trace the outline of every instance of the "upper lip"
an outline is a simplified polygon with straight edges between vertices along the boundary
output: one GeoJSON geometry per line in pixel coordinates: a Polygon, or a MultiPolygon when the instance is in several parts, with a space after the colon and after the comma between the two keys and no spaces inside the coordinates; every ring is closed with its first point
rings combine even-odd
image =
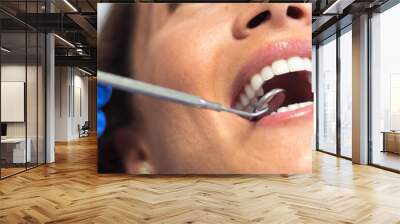
{"type": "Polygon", "coordinates": [[[306,57],[311,58],[311,40],[290,40],[288,41],[277,41],[273,43],[268,44],[264,46],[253,55],[249,60],[240,70],[233,83],[232,96],[231,100],[231,104],[235,102],[235,100],[238,96],[243,88],[248,83],[252,76],[261,70],[264,66],[269,65],[273,62],[280,59],[287,59],[295,56],[306,57]]]}

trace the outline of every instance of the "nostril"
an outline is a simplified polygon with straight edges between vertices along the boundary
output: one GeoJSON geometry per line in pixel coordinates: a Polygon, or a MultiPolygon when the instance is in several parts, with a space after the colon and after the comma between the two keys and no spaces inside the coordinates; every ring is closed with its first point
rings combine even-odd
{"type": "Polygon", "coordinates": [[[300,8],[293,6],[289,6],[287,10],[287,16],[295,19],[299,19],[303,17],[303,12],[300,8]]]}
{"type": "Polygon", "coordinates": [[[270,19],[271,15],[272,14],[268,11],[263,11],[265,12],[260,13],[249,21],[247,25],[248,28],[252,29],[258,26],[264,22],[270,19]]]}

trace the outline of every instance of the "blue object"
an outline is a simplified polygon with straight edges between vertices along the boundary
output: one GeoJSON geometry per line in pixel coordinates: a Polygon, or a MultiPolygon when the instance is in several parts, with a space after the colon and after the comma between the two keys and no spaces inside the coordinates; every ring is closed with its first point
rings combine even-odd
{"type": "Polygon", "coordinates": [[[97,86],[97,107],[100,108],[104,106],[109,100],[112,94],[112,87],[110,86],[99,84],[97,86]]]}
{"type": "Polygon", "coordinates": [[[107,103],[111,97],[112,93],[112,88],[113,87],[105,85],[99,84],[97,86],[97,125],[98,137],[101,137],[104,132],[106,128],[106,117],[105,113],[101,110],[102,107],[107,104],[107,103]]]}
{"type": "Polygon", "coordinates": [[[97,125],[98,137],[99,137],[104,133],[106,126],[106,117],[104,112],[100,110],[98,110],[97,113],[97,125]]]}

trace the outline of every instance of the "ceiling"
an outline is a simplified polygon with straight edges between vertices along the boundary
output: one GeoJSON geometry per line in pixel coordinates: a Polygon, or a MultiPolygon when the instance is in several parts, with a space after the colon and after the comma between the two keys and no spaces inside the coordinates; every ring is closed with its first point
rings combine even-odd
{"type": "Polygon", "coordinates": [[[381,6],[391,0],[310,0],[313,4],[313,26],[312,30],[313,34],[313,42],[314,44],[318,43],[332,35],[337,31],[351,24],[353,19],[358,16],[369,11],[373,11],[381,6]]]}
{"type": "MultiPolygon", "coordinates": [[[[87,68],[95,71],[97,52],[96,54],[97,34],[96,30],[97,24],[97,4],[101,0],[47,0],[47,5],[45,0],[0,0],[0,18],[2,33],[2,45],[13,50],[9,53],[5,54],[2,52],[3,59],[7,58],[16,60],[22,58],[26,55],[25,48],[25,31],[39,33],[48,32],[52,32],[56,33],[55,44],[56,64],[76,66],[80,66],[77,63],[81,61],[87,68]]],[[[29,42],[32,35],[28,35],[27,55],[30,59],[30,52],[35,53],[37,47],[29,42]]]]}
{"type": "MultiPolygon", "coordinates": [[[[127,2],[125,1],[80,0],[47,0],[47,6],[45,0],[0,0],[0,20],[3,33],[9,33],[2,36],[4,46],[8,43],[8,48],[12,48],[15,55],[25,55],[25,39],[23,38],[25,30],[43,32],[55,32],[60,38],[55,38],[56,51],[56,62],[60,65],[78,65],[82,63],[90,69],[96,70],[97,18],[97,3],[104,2],[127,2]],[[61,39],[67,40],[70,44],[67,43],[61,39]]],[[[367,10],[375,8],[386,2],[388,0],[306,0],[306,2],[312,3],[313,17],[313,41],[317,42],[335,32],[337,28],[337,24],[344,26],[351,21],[353,17],[367,10]],[[338,23],[339,19],[342,23],[338,23]]],[[[27,51],[32,53],[35,47],[33,43],[29,43],[27,51]]]]}

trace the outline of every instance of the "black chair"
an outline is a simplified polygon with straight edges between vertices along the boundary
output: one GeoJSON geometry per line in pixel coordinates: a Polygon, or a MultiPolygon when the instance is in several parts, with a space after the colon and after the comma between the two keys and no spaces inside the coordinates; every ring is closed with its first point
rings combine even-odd
{"type": "Polygon", "coordinates": [[[78,126],[79,138],[84,137],[90,136],[89,135],[90,125],[89,121],[85,121],[84,125],[83,125],[80,127],[79,123],[78,126]]]}

